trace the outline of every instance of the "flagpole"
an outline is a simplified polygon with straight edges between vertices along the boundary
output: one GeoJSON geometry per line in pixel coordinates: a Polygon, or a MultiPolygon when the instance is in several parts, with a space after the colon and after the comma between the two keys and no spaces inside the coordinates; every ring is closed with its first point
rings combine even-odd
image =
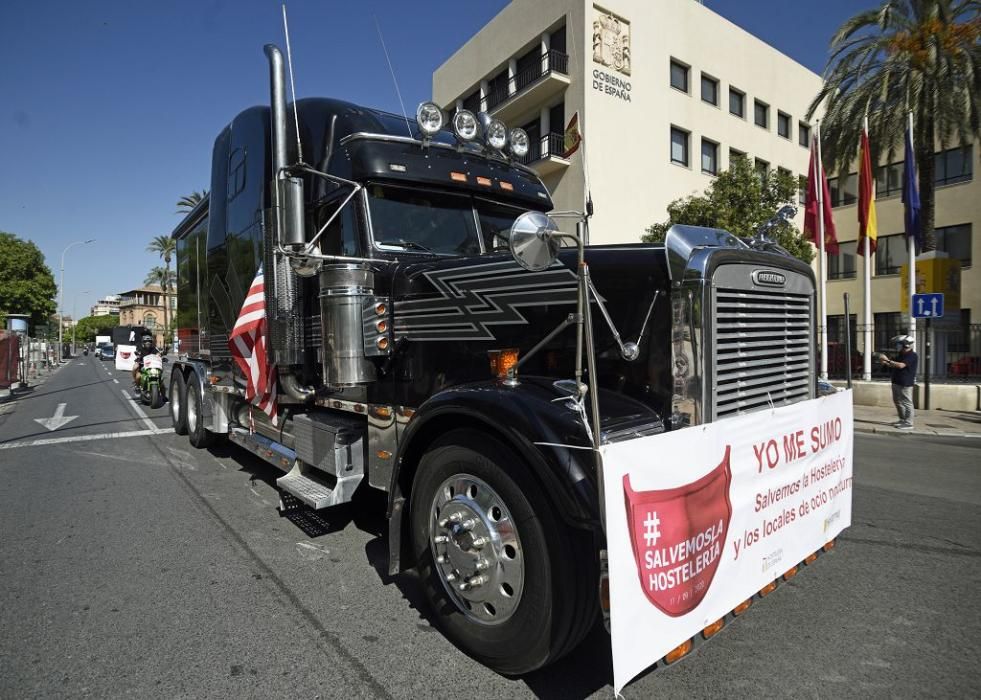
{"type": "MultiPolygon", "coordinates": [[[[863,363],[863,373],[862,377],[864,381],[871,381],[872,349],[872,320],[871,287],[871,258],[869,232],[867,228],[864,240],[864,288],[865,292],[863,322],[864,327],[863,336],[863,346],[864,350],[863,363]]],[[[868,137],[868,119],[866,115],[863,122],[864,132],[868,137]]],[[[875,198],[875,178],[872,177],[872,203],[875,198]]],[[[870,143],[867,139],[869,150],[871,151],[870,143]]],[[[870,209],[874,205],[870,204],[870,209]]]]}
{"type": "Polygon", "coordinates": [[[817,152],[815,167],[816,186],[818,205],[818,222],[819,256],[818,260],[820,293],[820,319],[819,332],[821,344],[820,378],[824,380],[828,379],[828,361],[826,291],[825,230],[823,196],[823,167],[821,157],[820,120],[815,123],[817,152]]]}
{"type": "MultiPolygon", "coordinates": [[[[913,339],[915,348],[916,336],[916,324],[914,316],[913,296],[916,292],[916,275],[915,271],[916,245],[916,235],[914,231],[906,231],[909,255],[908,272],[909,282],[908,305],[909,321],[909,334],[913,339]]],[[[913,114],[911,110],[908,113],[908,127],[911,146],[915,146],[913,139],[913,114]]],[[[912,150],[914,154],[913,159],[915,165],[915,149],[912,150]]]]}

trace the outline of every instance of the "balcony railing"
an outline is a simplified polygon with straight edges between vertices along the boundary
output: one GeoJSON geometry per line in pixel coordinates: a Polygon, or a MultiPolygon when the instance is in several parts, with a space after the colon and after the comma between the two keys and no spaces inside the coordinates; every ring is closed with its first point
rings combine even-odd
{"type": "Polygon", "coordinates": [[[564,135],[559,133],[549,133],[536,140],[532,140],[529,146],[529,151],[525,156],[518,161],[525,165],[530,165],[538,161],[553,157],[561,158],[564,151],[564,135]]]}
{"type": "Polygon", "coordinates": [[[568,54],[555,50],[551,50],[542,54],[540,64],[531,66],[524,69],[508,80],[506,84],[490,90],[486,99],[486,110],[490,111],[513,96],[521,92],[535,83],[541,78],[553,72],[568,76],[568,54]]]}

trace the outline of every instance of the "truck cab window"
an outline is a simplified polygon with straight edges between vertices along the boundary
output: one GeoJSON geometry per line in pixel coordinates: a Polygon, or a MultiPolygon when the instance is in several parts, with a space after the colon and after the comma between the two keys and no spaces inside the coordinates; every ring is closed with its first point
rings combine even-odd
{"type": "Polygon", "coordinates": [[[372,185],[368,188],[371,225],[375,244],[383,250],[414,250],[454,256],[480,254],[481,250],[470,197],[437,192],[389,186],[372,185]]]}
{"type": "Polygon", "coordinates": [[[484,242],[485,250],[490,251],[507,249],[510,229],[517,217],[526,210],[480,199],[476,199],[475,204],[482,236],[484,242]]]}
{"type": "MultiPolygon", "coordinates": [[[[357,201],[351,201],[331,223],[322,236],[322,252],[331,255],[360,256],[360,250],[357,220],[357,201]]],[[[324,205],[318,212],[316,229],[318,230],[334,213],[343,201],[343,197],[324,205]]]]}

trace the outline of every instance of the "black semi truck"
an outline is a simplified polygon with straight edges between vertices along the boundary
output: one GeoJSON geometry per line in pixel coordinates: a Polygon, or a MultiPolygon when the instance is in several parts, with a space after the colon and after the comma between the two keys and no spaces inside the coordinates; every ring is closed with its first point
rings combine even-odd
{"type": "MultiPolygon", "coordinates": [[[[815,397],[814,280],[810,268],[792,258],[750,246],[722,231],[675,227],[665,245],[557,246],[563,235],[544,214],[552,210],[551,196],[533,171],[519,163],[528,136],[485,115],[459,111],[449,121],[431,102],[420,106],[416,121],[332,99],[285,100],[283,60],[277,48],[268,45],[272,105],[249,108],[237,115],[215,140],[210,194],[174,231],[177,244],[179,355],[173,363],[168,393],[175,430],[198,448],[226,438],[280,468],[281,507],[327,508],[350,501],[358,488],[388,492],[390,572],[416,567],[442,630],[467,653],[504,674],[522,674],[551,662],[575,647],[608,604],[599,445],[815,397]],[[229,336],[259,267],[263,272],[269,358],[279,368],[276,423],[244,399],[246,383],[229,350],[229,336]]],[[[580,213],[573,223],[581,231],[588,219],[580,213]]]]}

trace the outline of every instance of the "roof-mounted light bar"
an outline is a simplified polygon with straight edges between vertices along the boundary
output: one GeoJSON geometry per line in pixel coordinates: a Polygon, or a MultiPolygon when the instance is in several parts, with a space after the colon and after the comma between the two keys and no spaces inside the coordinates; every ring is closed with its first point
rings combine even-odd
{"type": "Polygon", "coordinates": [[[416,117],[420,131],[427,137],[431,137],[440,131],[444,123],[444,116],[442,111],[434,102],[424,102],[418,106],[416,117]]]}

